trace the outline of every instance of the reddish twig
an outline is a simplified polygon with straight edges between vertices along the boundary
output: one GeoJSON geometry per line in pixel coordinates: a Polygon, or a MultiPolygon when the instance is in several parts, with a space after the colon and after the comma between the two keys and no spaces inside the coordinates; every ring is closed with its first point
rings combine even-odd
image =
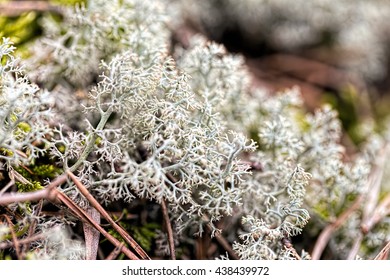
{"type": "Polygon", "coordinates": [[[14,249],[15,247],[15,252],[18,259],[21,260],[22,258],[22,256],[20,248],[20,243],[17,238],[17,237],[13,228],[13,224],[11,220],[8,216],[9,215],[2,215],[6,220],[11,233],[11,237],[13,244],[14,249]]]}
{"type": "MultiPolygon", "coordinates": [[[[55,190],[57,198],[70,209],[84,222],[88,222],[89,223],[94,227],[116,247],[120,247],[121,246],[121,242],[111,235],[106,231],[89,216],[86,212],[77,205],[68,197],[64,194],[60,192],[57,190],[55,190]]],[[[139,260],[139,258],[126,247],[122,245],[121,251],[128,257],[133,260],[139,260]]]]}
{"type": "Polygon", "coordinates": [[[379,204],[375,209],[370,217],[367,217],[361,227],[363,233],[366,234],[379,222],[384,218],[390,214],[390,194],[387,194],[387,195],[379,204]]]}
{"type": "Polygon", "coordinates": [[[347,209],[339,216],[335,222],[325,227],[317,239],[317,240],[314,246],[311,256],[313,260],[317,260],[321,257],[322,253],[329,241],[334,231],[336,231],[349,217],[355,210],[359,208],[363,199],[363,195],[360,195],[354,202],[351,206],[351,207],[347,209]]]}
{"type": "Polygon", "coordinates": [[[161,206],[162,211],[164,222],[165,220],[165,224],[168,237],[168,241],[171,257],[172,261],[176,259],[175,252],[175,248],[174,241],[173,232],[169,217],[168,209],[165,201],[163,200],[162,199],[161,206]]]}
{"type": "Polygon", "coordinates": [[[115,248],[105,259],[106,260],[112,260],[116,259],[121,251],[121,249],[123,245],[122,243],[120,246],[115,248]]]}
{"type": "Polygon", "coordinates": [[[67,171],[67,173],[71,179],[72,179],[76,186],[79,190],[90,203],[112,226],[124,239],[140,256],[143,259],[150,259],[150,258],[137,242],[127,233],[125,229],[124,229],[113,220],[107,212],[89,192],[86,188],[71,171],[67,171]]]}
{"type": "Polygon", "coordinates": [[[347,257],[347,260],[352,260],[356,259],[356,257],[359,251],[361,243],[362,243],[364,235],[362,233],[358,233],[358,235],[355,239],[352,247],[347,257]]]}
{"type": "Polygon", "coordinates": [[[390,249],[390,240],[385,246],[378,254],[374,259],[375,260],[387,260],[389,255],[390,249]]]}
{"type": "Polygon", "coordinates": [[[67,178],[66,174],[63,174],[55,179],[53,182],[48,185],[45,189],[32,192],[24,193],[6,193],[0,196],[0,205],[8,205],[14,203],[30,201],[37,201],[41,199],[43,199],[54,200],[55,198],[53,195],[53,189],[67,180],[67,178]]]}

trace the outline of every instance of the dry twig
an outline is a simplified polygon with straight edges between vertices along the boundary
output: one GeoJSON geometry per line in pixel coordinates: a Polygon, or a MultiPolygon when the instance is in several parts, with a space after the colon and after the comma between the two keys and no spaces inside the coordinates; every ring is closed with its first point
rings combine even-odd
{"type": "Polygon", "coordinates": [[[379,222],[384,218],[390,214],[390,194],[387,194],[387,195],[379,204],[375,209],[371,215],[365,220],[361,227],[364,234],[366,234],[379,222]]]}
{"type": "Polygon", "coordinates": [[[24,193],[6,193],[0,196],[0,205],[8,205],[14,203],[30,201],[37,201],[41,199],[55,200],[54,191],[53,193],[54,188],[60,185],[66,181],[67,180],[67,176],[68,175],[64,174],[55,179],[53,182],[48,185],[45,189],[32,192],[24,193]]]}
{"type": "Polygon", "coordinates": [[[121,251],[121,249],[123,245],[122,243],[120,246],[115,248],[105,259],[106,260],[112,260],[116,259],[121,251]]]}
{"type": "Polygon", "coordinates": [[[17,238],[17,237],[13,228],[13,224],[11,220],[8,216],[9,215],[2,215],[5,219],[8,224],[9,230],[10,228],[12,243],[13,241],[13,247],[15,248],[15,252],[18,259],[21,260],[23,257],[21,253],[20,247],[20,243],[17,238]]]}
{"type": "Polygon", "coordinates": [[[357,237],[356,237],[352,247],[347,257],[347,260],[352,260],[356,259],[356,257],[359,251],[361,243],[363,240],[364,235],[361,233],[359,233],[357,237]]]}
{"type": "Polygon", "coordinates": [[[339,216],[335,222],[325,227],[317,239],[317,240],[314,246],[311,256],[313,260],[318,260],[321,256],[321,255],[332,235],[334,231],[336,231],[348,218],[354,211],[358,209],[361,204],[363,199],[363,195],[360,195],[354,202],[351,206],[351,207],[347,209],[339,216]]]}
{"type": "Polygon", "coordinates": [[[71,171],[67,171],[67,173],[71,179],[72,179],[76,186],[79,190],[90,203],[112,226],[124,239],[140,256],[143,259],[150,259],[150,258],[137,242],[127,233],[125,229],[124,229],[113,220],[107,212],[89,192],[86,188],[71,171]]]}
{"type": "Polygon", "coordinates": [[[363,215],[361,227],[363,233],[366,234],[371,228],[373,223],[373,219],[372,217],[375,211],[378,202],[381,184],[383,176],[384,168],[385,161],[389,152],[390,146],[387,144],[382,148],[378,154],[378,157],[373,168],[369,177],[367,189],[367,195],[363,211],[363,215]]]}
{"type": "MultiPolygon", "coordinates": [[[[57,190],[55,190],[58,199],[63,203],[70,209],[84,222],[88,222],[94,227],[116,247],[120,247],[122,243],[106,231],[98,224],[82,209],[77,205],[68,197],[64,194],[60,192],[57,190]]],[[[126,247],[122,245],[121,250],[127,257],[128,257],[133,260],[138,260],[139,258],[126,247]]]]}
{"type": "Polygon", "coordinates": [[[174,260],[176,259],[175,252],[175,248],[174,241],[173,232],[169,217],[168,210],[166,203],[164,200],[162,200],[161,205],[163,216],[163,218],[165,222],[168,238],[169,247],[171,256],[171,259],[174,260]]]}
{"type": "MultiPolygon", "coordinates": [[[[34,233],[36,228],[37,221],[35,218],[31,223],[29,227],[29,231],[27,236],[24,240],[32,237],[34,233]]],[[[37,207],[35,215],[38,216],[40,215],[42,209],[43,201],[44,200],[40,200],[37,207]]],[[[23,252],[27,251],[28,248],[30,244],[29,242],[25,242],[22,248],[23,252]]]]}
{"type": "MultiPolygon", "coordinates": [[[[83,227],[85,239],[86,251],[86,259],[89,260],[96,260],[97,255],[98,251],[100,234],[97,230],[87,223],[83,223],[83,227]]],[[[98,211],[96,209],[92,207],[88,207],[86,211],[97,224],[100,224],[100,215],[98,211]]]]}
{"type": "Polygon", "coordinates": [[[374,259],[375,260],[387,260],[390,252],[390,240],[385,246],[378,254],[374,259]]]}

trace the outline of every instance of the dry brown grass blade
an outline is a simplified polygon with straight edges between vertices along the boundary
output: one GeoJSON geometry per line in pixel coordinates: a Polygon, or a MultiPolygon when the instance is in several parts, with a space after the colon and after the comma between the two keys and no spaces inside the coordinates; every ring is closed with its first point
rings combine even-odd
{"type": "Polygon", "coordinates": [[[5,219],[7,223],[11,233],[11,239],[13,243],[13,247],[15,248],[15,252],[18,259],[21,260],[23,257],[20,248],[20,243],[18,240],[14,230],[13,227],[14,226],[11,220],[8,216],[9,215],[2,215],[5,219]]]}
{"type": "Polygon", "coordinates": [[[390,250],[390,240],[385,246],[378,254],[374,259],[375,260],[387,260],[389,256],[390,250]]]}
{"type": "Polygon", "coordinates": [[[384,166],[386,160],[389,153],[389,144],[387,144],[379,151],[378,156],[370,174],[368,182],[367,191],[367,195],[363,211],[363,216],[361,226],[363,233],[365,234],[369,231],[371,227],[370,223],[372,222],[372,217],[376,207],[377,207],[382,179],[383,178],[384,166]]]}
{"type": "Polygon", "coordinates": [[[366,234],[378,223],[384,218],[390,214],[390,194],[387,194],[387,195],[379,204],[375,210],[374,210],[372,215],[365,220],[361,227],[364,234],[366,234]]]}
{"type": "MultiPolygon", "coordinates": [[[[116,247],[120,247],[121,246],[121,242],[107,232],[98,224],[82,209],[78,206],[68,197],[64,194],[60,192],[56,190],[55,189],[57,198],[70,209],[84,222],[88,222],[94,227],[116,247]]],[[[126,247],[122,245],[121,251],[128,257],[133,260],[139,260],[139,258],[126,247]]]]}
{"type": "Polygon", "coordinates": [[[363,240],[364,236],[362,233],[358,233],[358,235],[355,239],[353,243],[353,245],[347,257],[347,260],[355,260],[360,248],[361,244],[363,240]]]}
{"type": "Polygon", "coordinates": [[[325,227],[317,239],[316,244],[315,242],[314,248],[311,254],[311,256],[313,260],[317,260],[321,258],[322,253],[329,241],[334,231],[336,231],[348,218],[354,211],[358,209],[361,204],[363,200],[363,196],[361,195],[360,195],[349,208],[340,215],[335,222],[325,227]]]}
{"type": "Polygon", "coordinates": [[[45,189],[41,190],[27,193],[7,193],[1,196],[0,199],[0,205],[8,205],[14,203],[24,202],[29,201],[36,201],[41,199],[45,199],[49,197],[50,197],[51,190],[49,189],[45,189]]]}
{"type": "Polygon", "coordinates": [[[106,260],[112,260],[116,259],[121,251],[121,249],[123,245],[123,244],[120,246],[115,248],[105,259],[106,260]]]}
{"type": "Polygon", "coordinates": [[[66,172],[75,184],[78,189],[90,203],[111,225],[123,238],[139,255],[143,259],[150,259],[150,258],[137,242],[119,225],[115,222],[107,212],[91,194],[72,172],[68,171],[66,172]]]}
{"type": "Polygon", "coordinates": [[[168,241],[171,257],[172,261],[176,259],[175,252],[175,248],[174,241],[173,232],[169,217],[168,209],[165,201],[163,200],[162,199],[161,205],[163,216],[163,220],[164,218],[167,233],[168,237],[168,241]]]}
{"type": "MultiPolygon", "coordinates": [[[[88,223],[83,223],[83,229],[85,238],[86,252],[86,259],[89,260],[96,260],[99,244],[100,232],[98,231],[88,223]]],[[[86,211],[97,224],[100,224],[100,215],[98,211],[94,208],[92,207],[88,207],[86,211]]]]}

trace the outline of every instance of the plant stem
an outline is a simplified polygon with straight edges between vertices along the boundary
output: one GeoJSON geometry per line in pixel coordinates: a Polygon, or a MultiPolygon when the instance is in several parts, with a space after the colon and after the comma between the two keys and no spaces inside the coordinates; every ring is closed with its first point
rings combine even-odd
{"type": "Polygon", "coordinates": [[[93,196],[89,192],[85,186],[80,182],[74,174],[69,171],[67,173],[73,181],[78,189],[90,203],[112,226],[123,238],[140,256],[143,259],[151,259],[147,254],[142,248],[121,226],[117,224],[93,196]]]}
{"type": "Polygon", "coordinates": [[[92,133],[88,135],[87,143],[86,146],[76,163],[71,166],[68,170],[71,172],[75,172],[83,163],[87,158],[92,151],[93,149],[98,136],[96,132],[102,130],[105,126],[108,120],[112,113],[112,109],[111,106],[108,110],[103,113],[102,112],[101,118],[96,128],[92,133]]]}
{"type": "Polygon", "coordinates": [[[55,189],[56,195],[59,200],[75,213],[76,216],[80,218],[83,222],[87,222],[89,223],[95,228],[114,245],[117,247],[121,247],[121,251],[130,259],[135,260],[139,260],[139,259],[134,253],[130,251],[127,247],[123,246],[121,242],[111,235],[92,219],[92,217],[90,216],[82,209],[77,205],[68,197],[63,193],[55,189]]]}
{"type": "Polygon", "coordinates": [[[161,205],[163,216],[165,223],[168,237],[170,253],[171,255],[171,259],[174,260],[176,259],[175,252],[175,247],[174,243],[173,232],[171,224],[169,218],[168,209],[165,200],[163,199],[161,203],[161,205]]]}

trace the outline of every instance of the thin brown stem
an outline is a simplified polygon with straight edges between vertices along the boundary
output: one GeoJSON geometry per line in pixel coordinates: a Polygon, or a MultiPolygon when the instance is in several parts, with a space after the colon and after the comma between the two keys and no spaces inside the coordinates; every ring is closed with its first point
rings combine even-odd
{"type": "MultiPolygon", "coordinates": [[[[29,239],[34,234],[36,227],[37,221],[35,218],[31,223],[30,225],[28,234],[26,239],[29,239]]],[[[35,216],[39,216],[41,212],[43,203],[43,200],[40,200],[38,204],[38,206],[36,210],[35,216]]],[[[25,242],[22,248],[23,252],[27,251],[28,248],[30,244],[31,243],[25,242]]]]}
{"type": "MultiPolygon", "coordinates": [[[[228,253],[231,257],[232,259],[237,260],[240,258],[238,256],[232,248],[230,244],[220,233],[216,233],[215,236],[214,236],[217,241],[228,253]]],[[[210,228],[211,230],[211,225],[210,228]]]]}
{"type": "Polygon", "coordinates": [[[375,209],[371,215],[371,216],[366,218],[364,222],[363,224],[362,222],[361,228],[363,233],[366,234],[378,223],[384,218],[390,214],[390,194],[387,194],[387,195],[379,204],[375,209]]]}
{"type": "Polygon", "coordinates": [[[105,259],[106,260],[115,260],[117,258],[121,251],[121,249],[123,245],[122,243],[120,246],[115,248],[105,259]]]}
{"type": "Polygon", "coordinates": [[[53,182],[48,185],[45,189],[32,192],[24,193],[6,193],[0,196],[0,205],[8,205],[14,203],[30,201],[37,201],[41,199],[47,199],[52,200],[54,199],[53,194],[53,189],[67,180],[67,176],[68,175],[64,174],[55,179],[53,182]]]}
{"type": "Polygon", "coordinates": [[[173,232],[169,217],[168,208],[165,201],[163,200],[162,199],[161,206],[162,212],[164,221],[165,223],[168,239],[169,249],[170,249],[171,259],[174,260],[176,259],[175,253],[175,249],[173,232]]]}
{"type": "MultiPolygon", "coordinates": [[[[45,233],[40,233],[24,239],[18,240],[19,245],[23,245],[28,244],[32,242],[46,238],[47,238],[47,234],[45,233]]],[[[0,243],[0,250],[8,249],[9,248],[14,247],[14,243],[12,241],[10,242],[6,242],[0,243]]]]}
{"type": "Polygon", "coordinates": [[[360,234],[355,239],[352,247],[347,257],[347,260],[352,260],[356,259],[356,257],[359,251],[359,249],[363,240],[364,235],[362,233],[358,233],[360,234]]]}
{"type": "Polygon", "coordinates": [[[67,171],[67,173],[71,179],[72,179],[76,186],[79,190],[90,203],[112,226],[124,239],[140,256],[143,259],[151,259],[147,254],[137,242],[127,233],[125,229],[124,229],[114,221],[103,207],[99,203],[90,193],[87,189],[78,179],[71,171],[67,171]]]}
{"type": "Polygon", "coordinates": [[[389,255],[390,249],[390,240],[385,246],[378,254],[374,259],[375,260],[387,260],[389,255]]]}
{"type": "Polygon", "coordinates": [[[322,253],[329,241],[332,235],[349,217],[355,210],[359,208],[363,199],[363,195],[360,195],[354,202],[351,206],[351,207],[347,209],[339,216],[335,222],[325,227],[317,239],[312,253],[311,256],[313,260],[317,260],[321,257],[322,253]]]}
{"type": "Polygon", "coordinates": [[[11,233],[11,237],[15,250],[16,255],[19,260],[23,259],[22,258],[22,256],[20,248],[20,243],[17,238],[17,237],[13,228],[13,224],[11,220],[8,216],[9,215],[3,215],[3,216],[6,220],[11,233]]]}
{"type": "MultiPolygon", "coordinates": [[[[55,190],[57,198],[70,209],[84,222],[88,222],[94,227],[115,246],[118,247],[122,244],[121,242],[111,235],[106,231],[98,224],[82,209],[77,205],[68,197],[64,194],[60,192],[57,190],[55,190]]],[[[126,247],[122,245],[121,251],[128,257],[133,260],[138,260],[139,258],[126,247]]]]}

